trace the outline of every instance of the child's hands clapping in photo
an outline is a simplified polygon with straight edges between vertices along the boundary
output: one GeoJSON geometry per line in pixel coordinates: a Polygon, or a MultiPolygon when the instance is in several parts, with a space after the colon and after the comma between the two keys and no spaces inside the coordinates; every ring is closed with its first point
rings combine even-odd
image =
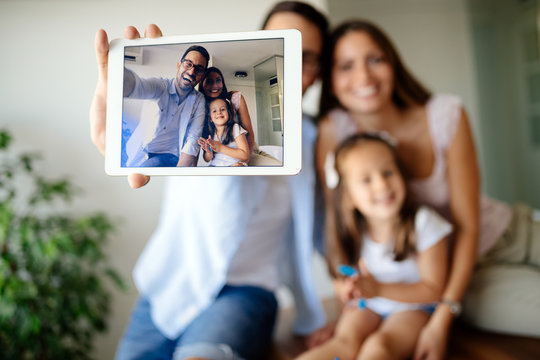
{"type": "Polygon", "coordinates": [[[207,139],[205,139],[201,137],[198,141],[199,145],[206,151],[221,152],[222,143],[218,140],[213,140],[209,135],[207,139]]]}

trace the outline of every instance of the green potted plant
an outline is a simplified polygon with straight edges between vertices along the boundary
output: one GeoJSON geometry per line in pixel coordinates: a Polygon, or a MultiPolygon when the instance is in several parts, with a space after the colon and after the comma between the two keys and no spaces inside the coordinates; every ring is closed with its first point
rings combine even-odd
{"type": "Polygon", "coordinates": [[[108,265],[103,246],[114,229],[112,221],[103,213],[74,217],[58,210],[69,203],[76,191],[68,179],[49,180],[39,175],[35,167],[38,157],[34,154],[24,154],[14,155],[7,152],[12,138],[6,130],[0,130],[0,359],[91,359],[92,342],[94,335],[105,330],[110,301],[110,294],[102,280],[108,278],[118,287],[125,288],[124,283],[115,270],[108,265]]]}

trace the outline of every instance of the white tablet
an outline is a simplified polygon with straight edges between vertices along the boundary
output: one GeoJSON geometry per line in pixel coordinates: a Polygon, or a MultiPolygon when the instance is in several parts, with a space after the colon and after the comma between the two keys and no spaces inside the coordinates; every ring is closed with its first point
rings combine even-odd
{"type": "Polygon", "coordinates": [[[164,37],[152,39],[119,39],[111,41],[109,53],[105,167],[108,175],[126,175],[132,173],[151,175],[293,175],[301,170],[301,36],[298,30],[264,31],[164,37]]]}

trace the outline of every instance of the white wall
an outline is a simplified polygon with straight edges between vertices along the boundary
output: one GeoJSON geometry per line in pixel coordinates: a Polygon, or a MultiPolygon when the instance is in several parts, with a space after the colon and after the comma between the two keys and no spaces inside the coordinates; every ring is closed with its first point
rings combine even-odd
{"type": "MultiPolygon", "coordinates": [[[[85,192],[73,206],[73,213],[84,213],[97,210],[105,210],[111,215],[122,220],[108,248],[110,258],[126,279],[131,279],[131,269],[156,225],[160,206],[163,179],[155,176],[149,185],[137,191],[130,189],[123,177],[113,178],[104,174],[104,161],[89,139],[88,111],[97,75],[93,46],[95,31],[100,28],[107,29],[110,39],[122,37],[125,25],[136,25],[142,33],[149,22],[160,25],[164,33],[172,35],[180,34],[255,30],[260,27],[266,11],[273,5],[274,1],[261,2],[248,0],[221,1],[215,0],[198,1],[160,0],[105,1],[101,0],[71,1],[17,1],[1,0],[0,5],[0,30],[2,34],[0,64],[0,126],[6,127],[14,134],[16,149],[42,152],[46,165],[42,172],[48,176],[68,176],[85,192]]],[[[97,339],[96,358],[111,359],[137,295],[132,283],[128,294],[115,293],[109,333],[97,339]]],[[[325,9],[325,0],[309,1],[325,9]]]]}

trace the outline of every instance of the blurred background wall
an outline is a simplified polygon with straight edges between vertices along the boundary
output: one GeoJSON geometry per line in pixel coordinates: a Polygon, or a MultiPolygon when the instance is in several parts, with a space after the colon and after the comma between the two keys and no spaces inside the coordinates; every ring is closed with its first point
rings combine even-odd
{"type": "MultiPolygon", "coordinates": [[[[131,270],[157,223],[162,193],[163,178],[155,177],[143,189],[131,190],[124,177],[108,177],[103,170],[103,159],[91,142],[89,136],[88,112],[97,74],[93,47],[94,35],[98,28],[106,29],[110,39],[123,36],[125,26],[134,25],[142,32],[148,23],[157,23],[166,35],[255,30],[259,28],[266,12],[276,1],[231,0],[227,2],[212,0],[203,1],[165,0],[146,1],[96,0],[57,1],[47,0],[1,0],[0,5],[0,30],[2,34],[0,64],[0,125],[14,133],[16,149],[42,152],[46,166],[42,169],[45,176],[68,176],[84,191],[73,206],[75,214],[103,210],[120,220],[118,230],[108,247],[109,256],[124,277],[129,280],[130,290],[126,293],[115,292],[108,333],[96,339],[96,358],[111,359],[137,295],[131,280],[131,270]]],[[[536,0],[310,0],[309,2],[328,14],[332,26],[349,17],[363,17],[378,23],[393,39],[410,69],[433,91],[455,93],[462,97],[472,122],[479,151],[485,192],[509,202],[525,201],[540,208],[540,70],[538,52],[536,0]]],[[[333,293],[322,260],[315,256],[315,272],[320,296],[329,296],[333,293]]],[[[318,92],[315,87],[307,96],[305,109],[316,114],[318,92]]],[[[279,297],[283,304],[291,303],[284,290],[279,297]]]]}

